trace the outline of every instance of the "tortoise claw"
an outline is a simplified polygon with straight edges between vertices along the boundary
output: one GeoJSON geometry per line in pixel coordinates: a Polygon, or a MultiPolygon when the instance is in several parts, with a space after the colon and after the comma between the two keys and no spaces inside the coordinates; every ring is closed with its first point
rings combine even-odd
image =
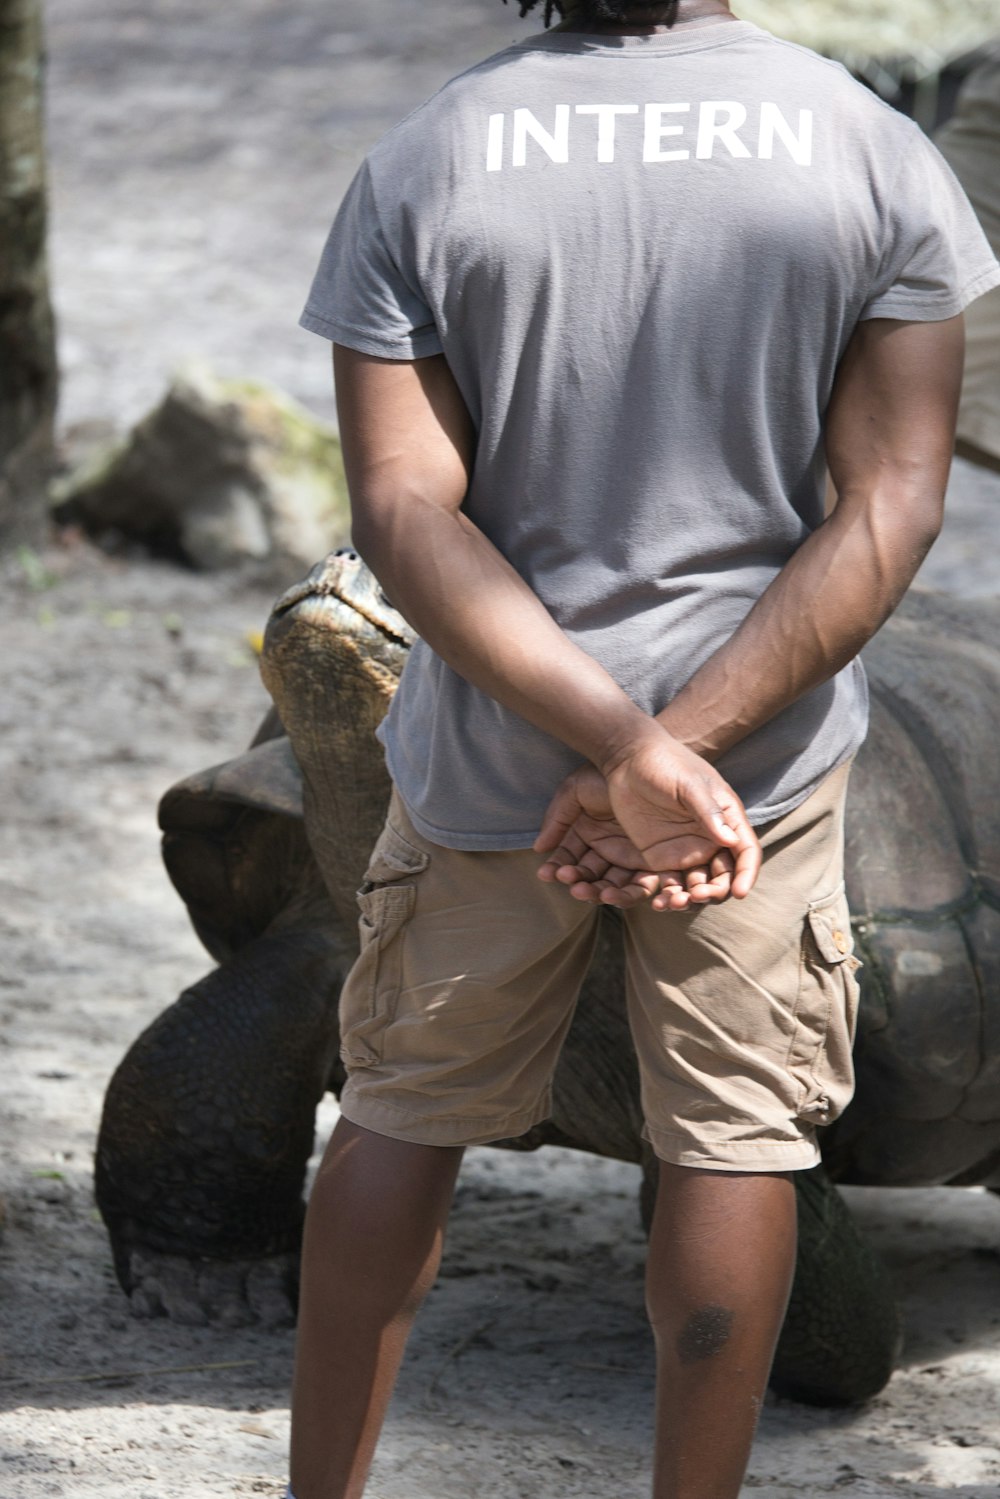
{"type": "Polygon", "coordinates": [[[258,1325],[273,1328],[293,1327],[295,1321],[298,1281],[298,1253],[286,1252],[263,1259],[227,1261],[199,1260],[135,1249],[129,1253],[130,1305],[132,1315],[141,1320],[164,1316],[181,1325],[235,1327],[258,1325]]]}

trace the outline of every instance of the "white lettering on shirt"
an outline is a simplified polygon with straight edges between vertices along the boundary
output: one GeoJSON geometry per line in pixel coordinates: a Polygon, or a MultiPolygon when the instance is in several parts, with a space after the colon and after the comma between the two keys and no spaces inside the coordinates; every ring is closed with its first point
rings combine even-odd
{"type": "Polygon", "coordinates": [[[774,141],[776,134],[787,149],[793,161],[800,165],[810,166],[812,159],[812,141],[813,111],[806,109],[799,109],[799,127],[797,136],[775,103],[762,102],[761,107],[757,155],[759,159],[771,160],[773,156],[774,141]]]}
{"type": "Polygon", "coordinates": [[[794,126],[776,103],[768,101],[749,105],[735,100],[710,100],[695,104],[687,102],[651,102],[643,104],[555,104],[551,125],[525,106],[513,110],[513,130],[507,131],[507,114],[497,112],[486,117],[485,170],[497,173],[509,165],[519,169],[531,164],[568,165],[570,159],[610,164],[641,154],[642,162],[650,164],[718,159],[773,161],[776,156],[802,168],[813,166],[814,116],[812,109],[800,109],[794,126]],[[577,116],[597,117],[596,152],[593,130],[582,121],[571,130],[571,120],[577,116]],[[687,142],[665,150],[666,140],[687,135],[687,142]],[[697,109],[697,118],[664,123],[671,116],[690,116],[697,109]],[[628,116],[642,115],[641,125],[633,125],[628,116]]]}
{"type": "Polygon", "coordinates": [[[498,171],[502,169],[505,122],[505,117],[501,112],[489,115],[487,142],[486,171],[498,171]]]}
{"type": "Polygon", "coordinates": [[[554,128],[551,133],[540,123],[530,109],[518,108],[513,111],[513,132],[512,165],[516,167],[526,166],[528,135],[536,142],[553,162],[566,164],[569,159],[569,135],[570,107],[566,103],[555,106],[554,128]]]}
{"type": "Polygon", "coordinates": [[[597,157],[598,163],[613,163],[615,156],[615,138],[616,116],[639,113],[639,105],[580,104],[576,106],[576,115],[596,115],[598,119],[597,157]]]}
{"type": "Polygon", "coordinates": [[[700,105],[696,151],[697,160],[712,159],[716,139],[722,141],[733,158],[750,158],[751,152],[735,132],[747,121],[747,107],[737,101],[705,101],[700,105]],[[721,111],[726,111],[728,117],[720,122],[718,116],[721,111]]]}
{"type": "Polygon", "coordinates": [[[688,113],[691,107],[689,103],[647,103],[645,107],[644,122],[643,162],[660,162],[689,159],[690,153],[689,149],[662,150],[662,142],[665,137],[683,134],[685,126],[681,124],[664,125],[662,116],[667,113],[688,113]]]}

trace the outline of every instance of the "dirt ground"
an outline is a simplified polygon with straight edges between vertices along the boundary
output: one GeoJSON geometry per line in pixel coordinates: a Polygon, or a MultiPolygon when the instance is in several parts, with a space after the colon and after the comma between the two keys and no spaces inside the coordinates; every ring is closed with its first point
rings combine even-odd
{"type": "MultiPolygon", "coordinates": [[[[0,1499],[211,1499],[283,1492],[292,1337],[288,1330],[188,1327],[133,1319],[116,1284],[90,1184],[94,1140],[106,1079],[131,1039],[209,964],[160,866],[154,806],[172,780],[241,749],[266,706],[247,633],[260,629],[273,592],[242,578],[208,579],[146,561],[111,559],[72,539],[0,568],[0,771],[5,813],[0,854],[0,1190],[8,1209],[0,1250],[0,1499]]],[[[331,212],[364,146],[447,74],[519,33],[515,6],[375,1],[329,14],[300,0],[237,0],[221,9],[168,0],[153,6],[55,0],[49,5],[54,213],[53,264],[63,346],[65,444],[75,451],[142,412],[180,358],[204,355],[225,372],[269,378],[328,413],[326,355],[294,322],[331,212]]],[[[636,1171],[553,1149],[529,1158],[476,1150],[464,1168],[443,1275],[420,1322],[370,1488],[375,1499],[637,1498],[647,1491],[652,1357],[643,1313],[636,1171]]],[[[829,1412],[769,1401],[745,1491],[769,1499],[827,1494],[994,1499],[1000,1487],[1000,1201],[978,1190],[850,1191],[850,1204],[895,1271],[908,1333],[899,1371],[882,1395],[860,1410],[829,1412]]],[[[957,466],[948,525],[922,581],[965,593],[995,591],[999,480],[957,466]]],[[[336,1115],[332,1102],[320,1111],[320,1140],[336,1115]]]]}

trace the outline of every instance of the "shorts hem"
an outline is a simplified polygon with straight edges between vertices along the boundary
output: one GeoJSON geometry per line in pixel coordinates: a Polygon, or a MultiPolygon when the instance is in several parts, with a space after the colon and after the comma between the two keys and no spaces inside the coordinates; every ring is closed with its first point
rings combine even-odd
{"type": "Polygon", "coordinates": [[[506,1138],[515,1138],[546,1120],[551,1112],[550,1099],[548,1095],[533,1108],[508,1115],[494,1122],[458,1117],[428,1119],[392,1104],[351,1094],[346,1087],[340,1102],[341,1114],[352,1123],[378,1134],[410,1143],[446,1146],[467,1146],[487,1144],[506,1138]]]}
{"type": "Polygon", "coordinates": [[[668,1164],[723,1171],[765,1172],[807,1170],[820,1164],[820,1154],[815,1142],[805,1139],[797,1142],[787,1141],[722,1141],[705,1144],[696,1143],[688,1136],[647,1125],[643,1132],[658,1158],[668,1164]]]}

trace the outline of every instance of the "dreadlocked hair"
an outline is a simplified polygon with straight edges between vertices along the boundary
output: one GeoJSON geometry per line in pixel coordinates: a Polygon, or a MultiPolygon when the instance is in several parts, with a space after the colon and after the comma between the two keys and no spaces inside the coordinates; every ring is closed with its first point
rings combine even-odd
{"type": "MultiPolygon", "coordinates": [[[[546,28],[550,26],[553,13],[557,11],[562,14],[561,10],[556,0],[545,0],[544,7],[544,24],[546,28]]],[[[538,5],[538,0],[519,0],[519,15],[523,18],[538,5]]],[[[504,0],[504,4],[508,4],[508,0],[504,0]]]]}
{"type": "MultiPolygon", "coordinates": [[[[577,0],[576,8],[581,14],[582,19],[598,21],[623,21],[627,11],[641,9],[644,5],[650,8],[663,8],[664,0],[577,0]]],[[[564,0],[544,0],[543,18],[545,27],[549,27],[554,14],[564,16],[564,0]]],[[[520,17],[524,17],[539,4],[542,0],[518,0],[520,17]]]]}

